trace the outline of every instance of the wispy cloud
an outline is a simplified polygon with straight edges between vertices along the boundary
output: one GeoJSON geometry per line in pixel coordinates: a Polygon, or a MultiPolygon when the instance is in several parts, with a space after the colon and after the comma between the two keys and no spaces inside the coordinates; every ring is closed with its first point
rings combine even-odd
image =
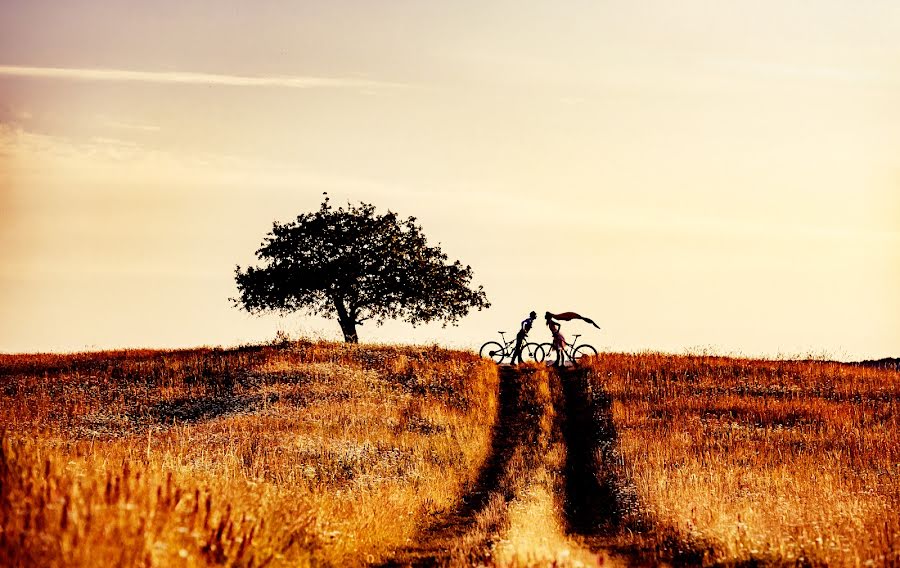
{"type": "Polygon", "coordinates": [[[894,79],[880,70],[868,68],[857,68],[772,61],[765,61],[728,58],[710,58],[705,61],[709,66],[727,71],[784,78],[789,78],[856,83],[894,83],[894,79]]]}
{"type": "Polygon", "coordinates": [[[358,88],[403,87],[403,84],[348,77],[336,78],[308,76],[257,76],[222,74],[182,71],[144,71],[117,69],[41,67],[0,65],[0,76],[12,76],[89,81],[135,82],[196,85],[213,85],[243,87],[274,87],[307,89],[312,88],[358,88]]]}
{"type": "MultiPolygon", "coordinates": [[[[65,191],[80,191],[77,187],[88,186],[95,195],[108,190],[115,194],[144,183],[154,186],[154,192],[190,193],[195,196],[226,191],[242,194],[251,186],[260,190],[293,193],[299,188],[331,192],[335,195],[395,195],[400,191],[396,185],[338,172],[317,170],[292,162],[275,161],[251,155],[173,151],[145,145],[140,142],[107,135],[78,138],[35,132],[20,126],[0,124],[0,173],[10,172],[25,192],[31,186],[44,187],[59,185],[65,191]]],[[[412,198],[419,194],[411,189],[402,196],[412,198]]],[[[2,175],[0,175],[0,194],[3,194],[2,175]]]]}
{"type": "Polygon", "coordinates": [[[107,120],[103,123],[108,127],[117,129],[150,132],[156,132],[161,130],[160,126],[112,120],[107,120]]]}

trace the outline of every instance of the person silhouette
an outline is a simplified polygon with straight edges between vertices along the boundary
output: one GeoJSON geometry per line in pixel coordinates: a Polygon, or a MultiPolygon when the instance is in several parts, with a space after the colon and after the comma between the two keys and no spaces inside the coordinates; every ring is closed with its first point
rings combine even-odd
{"type": "Polygon", "coordinates": [[[566,345],[566,341],[564,337],[560,332],[561,324],[553,320],[554,315],[549,312],[545,312],[545,320],[547,325],[550,330],[552,337],[552,348],[556,354],[554,365],[559,367],[563,365],[564,361],[564,350],[566,345]]]}
{"type": "Polygon", "coordinates": [[[522,348],[526,337],[531,329],[533,323],[536,318],[536,311],[531,311],[529,317],[521,322],[519,331],[517,332],[516,339],[516,343],[512,355],[511,364],[523,363],[522,352],[522,348]]]}

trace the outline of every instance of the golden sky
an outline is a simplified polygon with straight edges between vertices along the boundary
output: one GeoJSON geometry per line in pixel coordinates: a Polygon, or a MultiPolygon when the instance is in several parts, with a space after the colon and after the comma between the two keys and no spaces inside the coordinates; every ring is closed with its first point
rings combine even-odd
{"type": "MultiPolygon", "coordinates": [[[[271,338],[277,329],[339,337],[338,324],[308,317],[252,317],[231,307],[234,264],[246,265],[272,224],[317,207],[325,190],[338,202],[363,200],[420,219],[429,238],[472,267],[494,306],[449,329],[392,324],[360,327],[361,340],[477,346],[503,329],[512,332],[529,311],[579,311],[599,321],[602,332],[573,322],[562,327],[603,349],[723,352],[773,356],[817,354],[848,360],[900,353],[900,2],[763,1],[390,2],[152,2],[0,2],[0,352],[233,344],[271,338]]],[[[548,331],[536,325],[533,338],[546,341],[548,331]]]]}

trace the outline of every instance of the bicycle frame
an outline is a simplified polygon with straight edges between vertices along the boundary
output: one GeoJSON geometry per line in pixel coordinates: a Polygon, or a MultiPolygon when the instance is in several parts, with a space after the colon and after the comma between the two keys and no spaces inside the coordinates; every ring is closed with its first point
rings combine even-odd
{"type": "MultiPolygon", "coordinates": [[[[483,356],[485,357],[484,348],[492,344],[500,348],[499,350],[493,350],[488,352],[488,356],[494,358],[495,362],[501,362],[507,358],[512,359],[515,349],[514,347],[517,339],[506,340],[504,331],[499,331],[500,341],[490,341],[484,344],[479,352],[483,356]],[[499,356],[499,359],[494,357],[499,356]]],[[[522,345],[523,353],[527,351],[529,360],[534,360],[539,361],[543,358],[539,359],[535,357],[535,353],[543,352],[539,350],[540,345],[526,340],[522,345]],[[529,349],[533,345],[536,349],[529,349]]]]}
{"type": "Polygon", "coordinates": [[[565,362],[565,358],[568,357],[568,359],[574,363],[575,361],[574,357],[575,351],[580,345],[577,344],[577,341],[581,334],[574,334],[573,337],[573,341],[571,344],[567,343],[565,348],[562,349],[563,359],[563,363],[565,362]]]}
{"type": "MultiPolygon", "coordinates": [[[[501,340],[503,347],[504,354],[511,357],[512,356],[516,340],[515,338],[510,340],[509,341],[505,340],[504,332],[500,332],[501,340]]],[[[527,337],[523,339],[522,348],[524,349],[527,344],[528,344],[527,337]]]]}
{"type": "Polygon", "coordinates": [[[544,362],[550,365],[554,365],[558,362],[561,365],[566,365],[566,359],[574,365],[578,365],[580,360],[586,356],[598,356],[599,354],[596,348],[589,344],[585,343],[578,343],[578,339],[582,334],[574,334],[572,343],[566,345],[566,347],[558,351],[553,348],[551,343],[546,343],[542,345],[544,352],[544,362]],[[550,354],[556,352],[556,357],[551,358],[550,354]]]}
{"type": "Polygon", "coordinates": [[[507,341],[505,338],[505,332],[499,332],[501,338],[500,342],[503,348],[504,355],[511,354],[510,347],[514,345],[515,339],[507,341]]]}

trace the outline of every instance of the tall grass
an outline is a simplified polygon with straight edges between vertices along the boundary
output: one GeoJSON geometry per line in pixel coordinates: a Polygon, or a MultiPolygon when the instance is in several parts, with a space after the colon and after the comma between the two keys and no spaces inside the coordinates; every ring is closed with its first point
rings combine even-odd
{"type": "Polygon", "coordinates": [[[225,350],[137,351],[0,357],[0,566],[361,565],[393,561],[400,565],[592,565],[626,560],[699,564],[890,565],[900,563],[900,372],[824,362],[760,361],[706,357],[607,354],[582,369],[555,373],[534,364],[502,370],[472,354],[438,349],[301,343],[225,350]]]}
{"type": "Polygon", "coordinates": [[[487,455],[497,404],[497,368],[471,354],[431,348],[360,347],[325,343],[301,343],[280,348],[255,347],[230,350],[134,351],[66,355],[0,356],[0,423],[3,427],[0,475],[0,565],[47,566],[144,565],[357,565],[380,560],[386,552],[409,539],[423,520],[454,503],[487,455]]]}
{"type": "MultiPolygon", "coordinates": [[[[618,433],[619,464],[613,464],[621,483],[630,483],[642,509],[631,512],[633,524],[646,528],[644,536],[630,543],[660,556],[702,563],[761,563],[844,566],[900,564],[900,379],[900,373],[829,362],[758,361],[735,359],[644,354],[640,355],[606,355],[591,368],[592,385],[613,397],[612,414],[618,433]]],[[[610,464],[598,464],[598,470],[610,468],[610,464]]]]}

